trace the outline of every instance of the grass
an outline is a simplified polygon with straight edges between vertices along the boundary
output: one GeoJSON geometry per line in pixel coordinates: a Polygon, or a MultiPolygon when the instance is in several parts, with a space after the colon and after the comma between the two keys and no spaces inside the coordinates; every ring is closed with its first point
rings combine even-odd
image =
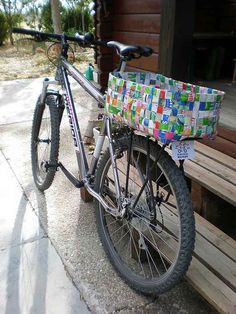
{"type": "MultiPolygon", "coordinates": [[[[34,42],[31,40],[20,40],[17,45],[13,46],[8,44],[0,47],[0,80],[8,80],[30,78],[35,78],[45,76],[53,76],[55,72],[55,67],[48,59],[46,53],[51,43],[42,43],[34,42]]],[[[86,48],[86,49],[77,46],[75,50],[75,60],[74,64],[80,71],[84,72],[88,63],[94,63],[93,56],[94,54],[93,49],[86,48]]]]}

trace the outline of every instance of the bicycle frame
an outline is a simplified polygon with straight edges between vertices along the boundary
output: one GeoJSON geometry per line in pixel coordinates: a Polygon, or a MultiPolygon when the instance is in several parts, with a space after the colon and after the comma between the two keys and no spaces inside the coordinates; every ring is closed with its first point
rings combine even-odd
{"type": "MultiPolygon", "coordinates": [[[[107,210],[113,215],[117,217],[122,215],[121,206],[117,209],[109,206],[99,194],[95,192],[89,180],[94,176],[98,160],[101,153],[105,137],[107,135],[109,142],[109,148],[110,152],[115,184],[117,201],[120,206],[121,204],[120,199],[120,187],[117,169],[111,132],[111,118],[105,115],[104,114],[103,123],[99,134],[98,139],[93,155],[92,160],[89,167],[85,151],[85,147],[82,138],[76,112],[68,77],[68,73],[94,98],[100,103],[104,105],[105,101],[104,95],[89,81],[85,77],[83,74],[72,65],[62,56],[57,71],[58,75],[58,79],[51,81],[47,79],[44,80],[43,88],[41,96],[41,103],[43,103],[47,93],[47,89],[50,84],[60,84],[62,87],[62,95],[64,104],[66,108],[72,135],[74,142],[75,149],[80,175],[81,181],[78,181],[62,164],[58,164],[71,182],[83,182],[80,186],[84,185],[90,194],[98,200],[106,210],[107,210]]],[[[122,68],[125,68],[125,61],[123,61],[122,68]]]]}

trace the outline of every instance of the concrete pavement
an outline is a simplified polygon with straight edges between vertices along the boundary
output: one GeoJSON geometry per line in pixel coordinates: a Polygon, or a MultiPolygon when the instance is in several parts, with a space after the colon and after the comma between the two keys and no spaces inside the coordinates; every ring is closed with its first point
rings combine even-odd
{"type": "MultiPolygon", "coordinates": [[[[1,206],[0,215],[1,230],[0,235],[0,313],[16,314],[21,313],[89,313],[153,313],[216,313],[185,281],[171,291],[155,299],[141,296],[128,287],[117,275],[106,258],[97,234],[95,221],[93,204],[85,204],[80,198],[79,191],[71,185],[60,171],[56,175],[54,182],[50,189],[43,193],[38,192],[33,183],[31,174],[30,151],[31,120],[35,102],[41,89],[41,79],[30,79],[4,82],[0,82],[0,166],[1,175],[0,202],[1,206]]],[[[85,130],[89,119],[96,117],[98,110],[95,102],[78,87],[75,92],[79,118],[82,130],[85,130]]],[[[61,134],[60,159],[72,172],[76,173],[76,162],[67,121],[65,116],[62,121],[61,134]]]]}

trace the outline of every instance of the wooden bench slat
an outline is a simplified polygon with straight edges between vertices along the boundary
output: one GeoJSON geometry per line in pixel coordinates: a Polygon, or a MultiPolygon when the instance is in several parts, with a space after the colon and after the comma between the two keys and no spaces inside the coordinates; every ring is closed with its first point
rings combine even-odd
{"type": "MultiPolygon", "coordinates": [[[[196,241],[194,255],[189,269],[186,276],[187,279],[204,298],[222,313],[235,313],[236,307],[236,295],[235,288],[236,276],[235,269],[236,271],[235,253],[236,241],[230,238],[224,233],[197,214],[195,214],[196,220],[196,241]],[[226,243],[223,242],[225,238],[226,243]]],[[[165,218],[165,226],[174,234],[178,233],[176,227],[177,217],[171,210],[164,210],[162,213],[165,218]]]]}
{"type": "Polygon", "coordinates": [[[191,161],[210,171],[217,175],[223,179],[235,185],[236,185],[236,172],[224,165],[218,164],[220,163],[215,160],[211,159],[208,157],[200,153],[196,152],[196,157],[191,161]]]}
{"type": "MultiPolygon", "coordinates": [[[[201,185],[212,192],[233,205],[236,206],[236,185],[227,181],[223,178],[220,177],[216,174],[202,167],[202,165],[196,163],[191,160],[185,160],[184,167],[185,175],[194,181],[198,182],[201,185]]],[[[222,155],[227,157],[224,158],[230,162],[231,160],[235,161],[234,159],[225,155],[220,153],[222,155]]],[[[171,149],[166,148],[166,152],[170,155],[172,155],[171,149]]],[[[230,166],[234,166],[233,161],[230,166]]],[[[200,147],[206,145],[200,144],[200,147]]],[[[210,150],[215,151],[214,148],[210,150]]],[[[221,155],[219,159],[223,158],[221,155]]],[[[198,147],[199,143],[196,142],[198,147]]],[[[210,153],[213,154],[213,152],[210,153]]]]}
{"type": "MultiPolygon", "coordinates": [[[[196,222],[196,238],[194,254],[195,257],[202,261],[203,264],[220,278],[224,282],[229,286],[236,292],[236,263],[233,258],[235,254],[234,252],[228,256],[214,244],[210,242],[204,233],[202,234],[198,232],[199,225],[196,222]]],[[[162,210],[162,214],[164,218],[165,223],[165,227],[173,234],[177,235],[179,231],[177,227],[178,223],[178,218],[173,211],[170,211],[168,206],[166,206],[165,210],[162,210]]]]}
{"type": "Polygon", "coordinates": [[[236,313],[236,293],[231,289],[214,274],[208,269],[198,260],[193,256],[192,262],[187,273],[186,278],[199,293],[211,304],[221,313],[225,313],[234,314],[236,313]]]}
{"type": "Polygon", "coordinates": [[[236,292],[236,263],[222,252],[216,247],[209,242],[198,233],[196,233],[196,237],[195,248],[194,253],[197,258],[201,260],[203,264],[215,274],[235,292],[236,292]]]}
{"type": "Polygon", "coordinates": [[[203,144],[199,142],[195,141],[194,143],[195,149],[196,151],[201,153],[210,158],[217,161],[223,165],[224,165],[233,170],[236,171],[236,159],[233,158],[225,154],[218,151],[203,144]]]}
{"type": "MultiPolygon", "coordinates": [[[[226,313],[234,313],[234,308],[236,305],[236,294],[231,286],[234,286],[235,282],[231,282],[231,277],[236,267],[236,263],[228,258],[224,253],[217,249],[207,238],[202,236],[198,231],[200,226],[197,220],[196,222],[196,236],[195,255],[192,260],[189,270],[187,273],[187,278],[196,289],[213,305],[221,312],[226,313]]],[[[176,223],[177,217],[169,211],[164,211],[163,216],[167,218],[166,227],[170,229],[172,233],[176,234],[176,223]],[[174,221],[170,225],[168,221],[174,221]]],[[[205,221],[205,225],[207,225],[208,221],[205,221]]],[[[235,281],[235,276],[233,280],[235,281]]]]}
{"type": "Polygon", "coordinates": [[[199,183],[203,186],[209,190],[235,206],[236,206],[236,187],[235,185],[228,182],[221,178],[217,175],[205,169],[193,162],[189,160],[185,160],[184,166],[185,174],[191,179],[199,183]]]}
{"type": "Polygon", "coordinates": [[[196,229],[196,231],[200,234],[225,254],[229,257],[236,262],[236,241],[234,240],[212,224],[199,215],[199,214],[195,213],[196,229]]]}

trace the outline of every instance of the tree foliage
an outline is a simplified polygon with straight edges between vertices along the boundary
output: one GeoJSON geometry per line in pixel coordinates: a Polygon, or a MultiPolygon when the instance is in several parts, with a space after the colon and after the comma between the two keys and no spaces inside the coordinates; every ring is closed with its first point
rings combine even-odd
{"type": "Polygon", "coordinates": [[[51,10],[51,5],[50,0],[48,0],[47,3],[42,6],[41,17],[41,26],[44,31],[53,32],[53,24],[51,10]]]}
{"type": "Polygon", "coordinates": [[[65,11],[63,18],[63,28],[65,32],[71,34],[72,36],[75,32],[84,33],[92,30],[93,26],[93,22],[89,10],[85,9],[83,13],[82,12],[81,8],[78,6],[74,7],[76,8],[70,8],[65,11]],[[84,19],[83,17],[84,14],[84,19]]]}
{"type": "Polygon", "coordinates": [[[13,27],[18,25],[22,20],[23,19],[22,15],[22,11],[25,6],[31,1],[29,0],[20,0],[22,1],[16,0],[0,0],[0,8],[4,13],[8,29],[8,33],[10,38],[11,43],[13,44],[12,29],[13,27]]]}
{"type": "Polygon", "coordinates": [[[89,30],[90,30],[92,24],[92,20],[91,13],[90,5],[92,2],[92,0],[66,0],[68,5],[70,6],[71,10],[79,10],[80,12],[81,27],[81,31],[84,33],[89,30]]]}
{"type": "MultiPolygon", "coordinates": [[[[53,32],[53,24],[50,0],[32,0],[0,0],[0,46],[6,38],[6,33],[13,45],[12,27],[19,26],[23,20],[29,28],[36,29],[49,32],[53,32]]],[[[63,0],[68,4],[63,7],[61,1],[59,1],[59,5],[62,22],[62,29],[63,31],[72,35],[76,32],[84,33],[93,29],[93,19],[91,15],[91,5],[92,0],[63,0]]]]}
{"type": "MultiPolygon", "coordinates": [[[[66,8],[60,6],[60,10],[62,19],[62,28],[64,32],[72,35],[76,32],[83,32],[91,31],[93,27],[93,22],[89,7],[85,7],[83,12],[80,6],[75,2],[77,1],[69,0],[70,6],[66,8]],[[83,23],[83,18],[84,20],[84,26],[83,23]]],[[[41,24],[43,30],[53,32],[53,27],[51,11],[51,5],[49,0],[47,3],[42,6],[41,13],[41,24]]],[[[87,1],[90,2],[92,1],[87,1]]]]}
{"type": "Polygon", "coordinates": [[[7,35],[8,28],[5,15],[0,11],[0,46],[2,45],[4,40],[6,39],[7,35]]]}
{"type": "Polygon", "coordinates": [[[41,11],[42,7],[41,5],[34,2],[31,2],[27,7],[27,8],[24,14],[24,20],[27,25],[28,26],[33,29],[37,29],[40,30],[41,28],[41,11]]]}

